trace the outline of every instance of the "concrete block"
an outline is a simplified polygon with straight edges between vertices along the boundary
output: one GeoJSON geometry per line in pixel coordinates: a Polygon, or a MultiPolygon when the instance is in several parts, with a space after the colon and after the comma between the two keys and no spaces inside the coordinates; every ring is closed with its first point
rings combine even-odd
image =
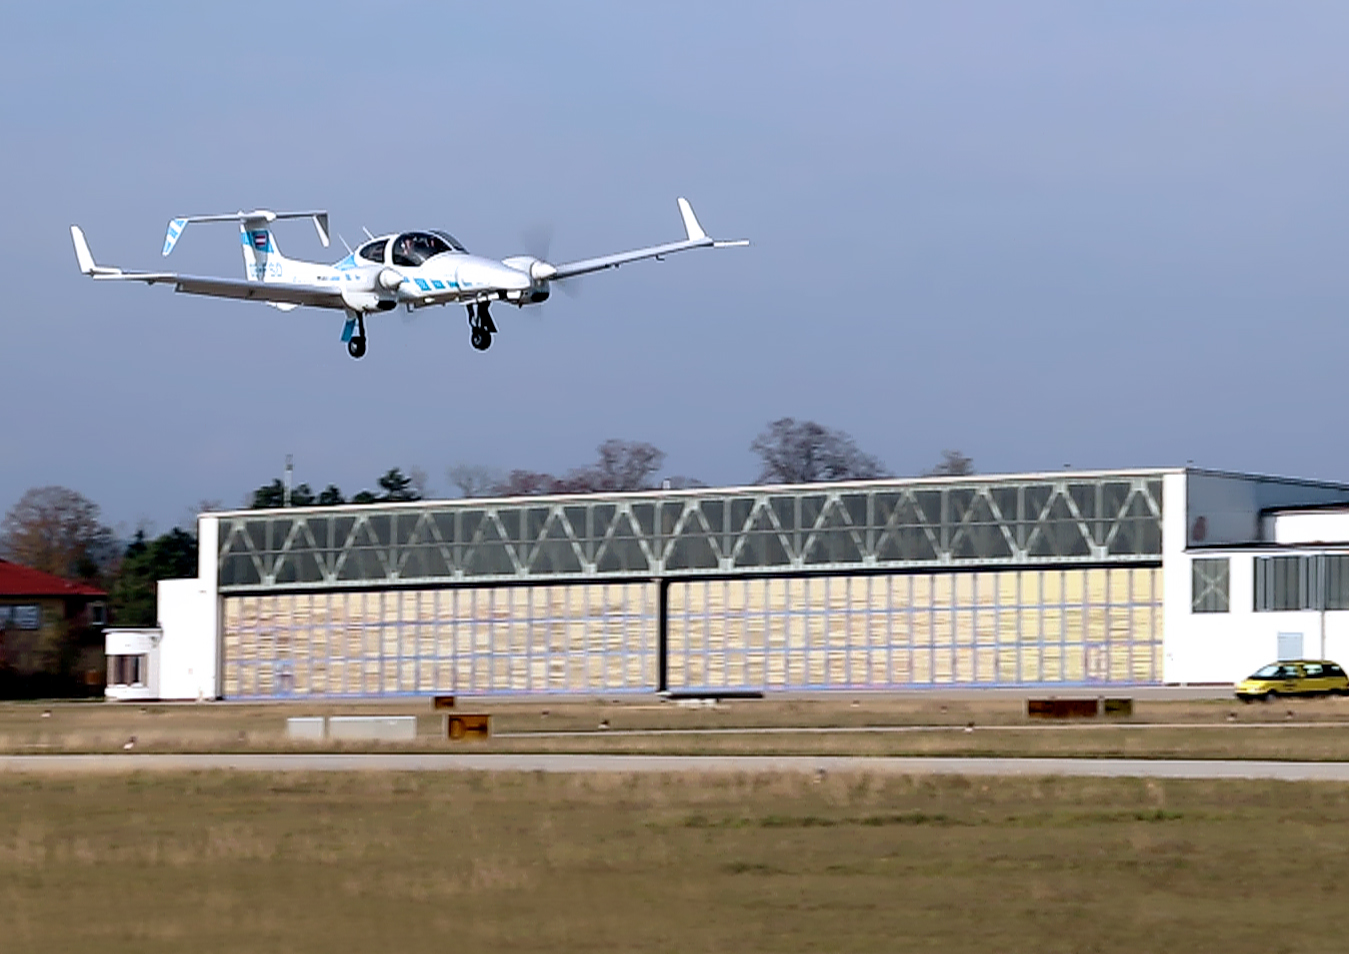
{"type": "Polygon", "coordinates": [[[364,741],[415,741],[417,730],[417,721],[415,716],[333,716],[328,718],[328,735],[331,740],[364,741]]]}
{"type": "Polygon", "coordinates": [[[321,717],[290,717],[286,719],[286,730],[287,738],[292,740],[321,741],[325,740],[325,719],[321,717]]]}

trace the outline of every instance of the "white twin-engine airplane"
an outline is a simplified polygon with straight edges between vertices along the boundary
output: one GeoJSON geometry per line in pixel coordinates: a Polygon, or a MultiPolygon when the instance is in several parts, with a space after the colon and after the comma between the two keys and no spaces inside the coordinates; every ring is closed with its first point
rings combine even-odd
{"type": "Polygon", "coordinates": [[[532,256],[515,256],[499,261],[471,254],[449,233],[435,229],[374,237],[333,266],[289,259],[280,254],[270,227],[277,219],[312,218],[322,244],[328,246],[328,213],[321,211],[275,213],[267,210],[178,218],[169,223],[162,254],[169,255],[189,222],[239,222],[246,279],[237,280],[162,272],[133,272],[96,264],[81,228],[70,226],[80,271],[96,280],[125,280],[172,284],[177,292],[265,302],[285,311],[302,305],[346,311],[343,338],[353,359],[366,353],[365,315],[392,310],[402,303],[409,310],[458,302],[466,304],[473,348],[486,351],[497,328],[488,309],[493,300],[522,306],[547,300],[551,282],[694,248],[747,245],[749,240],[717,241],[705,234],[688,201],[677,199],[686,232],[686,240],[557,265],[532,256]]]}

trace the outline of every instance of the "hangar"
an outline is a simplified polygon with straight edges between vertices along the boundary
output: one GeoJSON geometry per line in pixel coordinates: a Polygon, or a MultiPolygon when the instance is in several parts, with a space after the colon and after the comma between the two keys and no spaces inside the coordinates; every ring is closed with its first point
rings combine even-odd
{"type": "Polygon", "coordinates": [[[139,674],[140,682],[108,685],[109,697],[254,699],[468,695],[768,692],[982,687],[1098,687],[1232,681],[1279,655],[1349,657],[1349,485],[1185,468],[1166,468],[653,491],[627,494],[454,500],[201,514],[199,577],[160,583],[158,630],[109,630],[107,654],[138,659],[108,670],[139,674]]]}

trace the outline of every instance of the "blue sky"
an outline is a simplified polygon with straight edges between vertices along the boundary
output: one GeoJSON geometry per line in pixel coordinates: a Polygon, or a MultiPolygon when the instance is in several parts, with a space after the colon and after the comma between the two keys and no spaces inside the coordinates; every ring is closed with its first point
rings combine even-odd
{"type": "MultiPolygon", "coordinates": [[[[748,444],[770,419],[791,414],[843,429],[900,475],[928,468],[947,446],[969,453],[981,471],[1185,464],[1349,480],[1342,365],[1349,341],[1348,212],[1349,7],[1336,3],[496,3],[27,5],[10,10],[0,44],[3,219],[0,250],[9,266],[0,375],[9,404],[0,461],[0,510],[33,485],[66,484],[101,504],[110,522],[167,529],[203,498],[234,505],[295,455],[296,479],[356,491],[393,465],[427,471],[434,494],[452,493],[443,472],[457,462],[558,471],[585,464],[606,437],[650,441],[668,452],[666,471],[716,483],[749,482],[757,471],[748,444]],[[674,196],[688,195],[711,233],[754,240],[752,248],[696,253],[589,277],[576,300],[557,294],[542,310],[498,311],[499,338],[487,354],[473,352],[461,308],[372,319],[368,357],[352,362],[340,342],[341,316],[179,296],[162,287],[94,285],[76,272],[67,226],[82,223],[98,258],[128,267],[159,268],[164,222],[176,215],[253,208],[328,208],[337,234],[428,226],[452,230],[471,250],[500,257],[524,251],[526,231],[552,226],[554,259],[580,258],[681,236],[674,196]]],[[[186,273],[242,275],[236,237],[229,226],[191,228],[169,262],[186,273]]],[[[276,234],[287,255],[332,259],[306,223],[281,223],[276,234]]]]}

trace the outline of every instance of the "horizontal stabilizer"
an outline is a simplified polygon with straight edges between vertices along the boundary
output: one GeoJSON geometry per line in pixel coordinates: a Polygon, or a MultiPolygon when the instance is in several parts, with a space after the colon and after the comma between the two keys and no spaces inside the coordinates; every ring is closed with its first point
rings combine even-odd
{"type": "Polygon", "coordinates": [[[243,212],[209,215],[190,216],[172,219],[168,224],[162,254],[167,257],[172,251],[188,223],[227,222],[241,222],[247,227],[265,225],[279,219],[311,218],[322,245],[327,248],[329,244],[329,221],[328,212],[321,210],[277,213],[269,210],[260,209],[249,212],[243,212]]]}

